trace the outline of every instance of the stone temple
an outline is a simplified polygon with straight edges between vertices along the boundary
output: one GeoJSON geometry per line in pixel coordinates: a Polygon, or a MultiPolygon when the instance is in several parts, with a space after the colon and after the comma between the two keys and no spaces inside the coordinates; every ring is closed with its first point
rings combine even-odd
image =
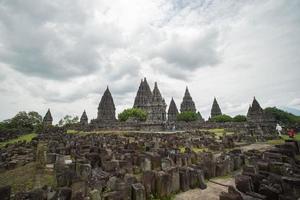
{"type": "Polygon", "coordinates": [[[135,98],[134,104],[133,108],[139,108],[147,112],[148,114],[147,121],[150,122],[161,122],[166,121],[166,106],[167,106],[164,99],[161,94],[156,82],[155,83],[154,88],[152,93],[151,89],[145,77],[141,82],[135,98]]]}
{"type": "Polygon", "coordinates": [[[98,109],[98,113],[97,118],[96,120],[100,122],[109,122],[116,121],[115,112],[116,109],[115,106],[113,99],[113,98],[108,87],[107,88],[104,93],[99,104],[98,109]]]}
{"type": "Polygon", "coordinates": [[[168,113],[168,121],[171,122],[175,122],[177,117],[178,111],[177,107],[173,98],[172,98],[169,106],[168,113]]]}
{"type": "Polygon", "coordinates": [[[159,90],[156,81],[155,84],[152,94],[152,96],[148,112],[149,112],[149,115],[147,120],[155,122],[155,121],[160,122],[166,121],[166,106],[167,106],[164,99],[163,99],[161,94],[159,90]]]}
{"type": "Polygon", "coordinates": [[[80,124],[84,125],[88,125],[88,119],[85,109],[80,119],[80,124]]]}
{"type": "Polygon", "coordinates": [[[189,111],[194,112],[196,112],[196,109],[195,104],[189,92],[188,87],[186,87],[185,96],[184,94],[183,100],[181,104],[181,106],[180,111],[183,112],[189,111]]]}
{"type": "Polygon", "coordinates": [[[43,125],[46,126],[51,126],[53,121],[53,119],[49,108],[43,119],[43,125]]]}
{"type": "Polygon", "coordinates": [[[216,99],[217,98],[214,98],[213,103],[211,110],[211,118],[216,117],[214,116],[222,115],[222,113],[218,103],[216,99]]]}

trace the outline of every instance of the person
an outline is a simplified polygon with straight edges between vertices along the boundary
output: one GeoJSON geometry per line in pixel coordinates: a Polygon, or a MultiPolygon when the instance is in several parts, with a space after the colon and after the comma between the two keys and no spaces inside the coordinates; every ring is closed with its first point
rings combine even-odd
{"type": "Polygon", "coordinates": [[[294,129],[289,129],[288,133],[289,137],[290,138],[294,138],[295,134],[296,134],[294,129]]]}
{"type": "Polygon", "coordinates": [[[277,131],[279,136],[281,136],[282,128],[279,123],[278,125],[277,123],[276,127],[276,131],[277,131]]]}

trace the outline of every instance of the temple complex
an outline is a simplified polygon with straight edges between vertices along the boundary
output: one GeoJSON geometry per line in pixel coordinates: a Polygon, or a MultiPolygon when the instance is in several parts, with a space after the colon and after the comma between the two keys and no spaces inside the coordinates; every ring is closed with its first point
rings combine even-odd
{"type": "Polygon", "coordinates": [[[108,87],[107,88],[104,93],[99,104],[98,111],[97,121],[101,122],[110,121],[116,121],[115,112],[116,109],[115,106],[113,99],[108,87]]]}
{"type": "Polygon", "coordinates": [[[217,98],[214,98],[211,110],[211,118],[216,117],[214,116],[222,115],[222,113],[218,103],[216,99],[217,98]]]}
{"type": "Polygon", "coordinates": [[[88,119],[85,109],[80,119],[80,124],[84,125],[88,125],[88,119]]]}
{"type": "Polygon", "coordinates": [[[168,113],[168,121],[171,122],[175,122],[177,117],[178,111],[177,107],[173,98],[172,98],[169,106],[168,113]]]}
{"type": "Polygon", "coordinates": [[[186,87],[185,96],[184,94],[183,100],[181,104],[181,106],[180,111],[183,112],[189,111],[194,112],[196,112],[196,109],[194,101],[193,101],[188,89],[188,87],[186,87]]]}
{"type": "Polygon", "coordinates": [[[53,119],[49,108],[43,119],[43,125],[46,126],[51,126],[53,121],[53,119]]]}

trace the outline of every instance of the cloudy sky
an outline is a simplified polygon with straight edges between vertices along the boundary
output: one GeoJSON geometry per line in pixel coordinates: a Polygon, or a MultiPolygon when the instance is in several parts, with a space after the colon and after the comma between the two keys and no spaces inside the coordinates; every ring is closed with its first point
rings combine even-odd
{"type": "Polygon", "coordinates": [[[217,99],[223,112],[232,115],[246,113],[254,95],[263,107],[278,106],[300,109],[300,0],[294,0],[179,0],[25,0],[0,0],[0,120],[8,119],[19,111],[35,110],[43,115],[50,107],[56,122],[64,115],[80,115],[85,108],[90,119],[96,117],[98,103],[107,85],[110,87],[118,112],[133,105],[134,98],[141,78],[147,77],[151,88],[156,80],[162,94],[168,104],[173,96],[178,107],[180,104],[187,85],[198,109],[204,117],[208,118],[214,95],[217,99]]]}

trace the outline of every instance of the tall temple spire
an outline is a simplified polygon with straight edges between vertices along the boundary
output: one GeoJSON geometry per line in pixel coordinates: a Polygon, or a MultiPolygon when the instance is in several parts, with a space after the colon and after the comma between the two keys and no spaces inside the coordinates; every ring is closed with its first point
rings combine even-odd
{"type": "Polygon", "coordinates": [[[148,109],[150,102],[152,98],[152,93],[149,85],[145,77],[144,80],[142,79],[136,95],[133,107],[142,109],[146,111],[148,111],[148,109]]]}
{"type": "Polygon", "coordinates": [[[252,103],[249,107],[247,114],[247,120],[251,122],[262,122],[264,119],[264,110],[263,110],[258,102],[254,96],[252,103]]]}
{"type": "Polygon", "coordinates": [[[185,94],[183,98],[183,102],[182,100],[180,111],[183,112],[189,111],[194,112],[196,112],[196,109],[194,101],[193,101],[189,91],[188,88],[189,87],[186,87],[185,94]]]}
{"type": "Polygon", "coordinates": [[[172,98],[169,106],[168,113],[168,121],[171,122],[175,122],[177,118],[178,112],[178,110],[174,100],[172,96],[172,98]]]}
{"type": "Polygon", "coordinates": [[[53,121],[53,119],[51,113],[49,108],[45,115],[43,119],[43,125],[46,126],[51,126],[53,121]]]}
{"type": "Polygon", "coordinates": [[[85,109],[84,112],[83,112],[81,117],[80,120],[80,124],[85,125],[89,124],[88,123],[88,119],[85,109]]]}
{"type": "Polygon", "coordinates": [[[98,111],[98,115],[97,120],[102,121],[114,121],[116,120],[115,115],[115,105],[111,94],[108,87],[107,88],[104,93],[99,104],[98,111]]]}
{"type": "Polygon", "coordinates": [[[215,97],[214,98],[211,110],[211,118],[216,117],[214,116],[222,115],[222,113],[218,103],[215,97]]]}
{"type": "MultiPolygon", "coordinates": [[[[165,121],[166,119],[166,105],[165,101],[162,96],[158,88],[157,83],[156,81],[154,87],[152,94],[152,98],[150,103],[149,112],[148,121],[165,121]]],[[[144,81],[145,83],[145,80],[144,81]]]]}

